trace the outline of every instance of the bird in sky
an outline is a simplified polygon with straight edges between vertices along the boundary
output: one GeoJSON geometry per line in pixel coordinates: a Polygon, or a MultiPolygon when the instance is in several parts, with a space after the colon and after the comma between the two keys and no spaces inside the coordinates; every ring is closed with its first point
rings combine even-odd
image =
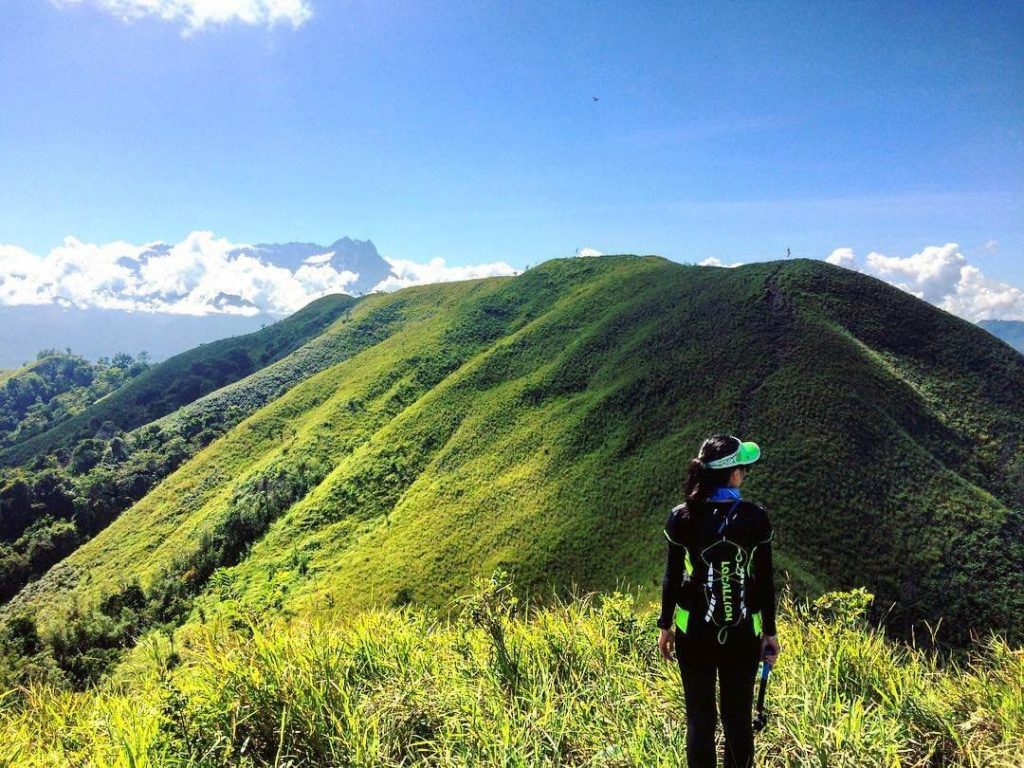
{"type": "Polygon", "coordinates": [[[600,99],[596,96],[592,96],[592,98],[594,102],[598,102],[599,100],[600,99]]]}

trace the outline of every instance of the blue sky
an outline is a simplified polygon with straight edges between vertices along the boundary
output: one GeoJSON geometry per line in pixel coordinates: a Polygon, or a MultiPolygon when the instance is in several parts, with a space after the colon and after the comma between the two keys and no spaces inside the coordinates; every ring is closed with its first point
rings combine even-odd
{"type": "MultiPolygon", "coordinates": [[[[70,235],[90,243],[180,241],[197,229],[242,242],[331,241],[343,235],[372,239],[386,256],[423,262],[439,256],[454,265],[504,261],[516,268],[588,247],[605,252],[657,253],[677,261],[749,262],[791,255],[824,258],[838,247],[902,258],[950,243],[988,278],[1024,288],[1024,11],[1020,3],[953,4],[821,3],[678,4],[346,2],[275,0],[303,12],[296,22],[234,19],[195,27],[188,20],[143,13],[118,18],[144,0],[19,0],[3,8],[0,59],[0,242],[44,254],[70,235]]],[[[260,6],[269,0],[225,0],[224,7],[260,6]]]]}

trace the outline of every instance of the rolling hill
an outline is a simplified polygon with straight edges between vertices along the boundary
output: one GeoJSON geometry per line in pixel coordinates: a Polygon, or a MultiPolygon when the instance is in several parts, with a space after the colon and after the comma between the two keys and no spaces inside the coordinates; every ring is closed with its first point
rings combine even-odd
{"type": "MultiPolygon", "coordinates": [[[[656,596],[663,563],[662,522],[681,491],[685,467],[704,435],[725,430],[759,441],[765,456],[744,485],[744,495],[765,504],[776,528],[777,563],[800,593],[867,585],[893,633],[905,635],[941,620],[938,637],[958,644],[992,628],[1020,643],[1024,610],[1024,358],[980,329],[867,275],[811,260],[759,263],[731,269],[682,265],[656,257],[607,257],[548,261],[518,276],[416,287],[362,298],[329,333],[349,335],[346,354],[280,391],[186,461],[156,487],[1,609],[6,620],[28,615],[47,634],[59,637],[87,611],[100,611],[107,631],[128,615],[171,624],[229,609],[291,614],[346,612],[381,603],[442,605],[477,576],[505,566],[533,590],[570,585],[604,589],[628,582],[656,596]]],[[[259,371],[200,400],[228,404],[267,373],[259,371]]]]}
{"type": "Polygon", "coordinates": [[[164,361],[65,422],[48,431],[0,453],[0,465],[15,465],[24,463],[36,456],[67,448],[85,437],[90,437],[106,423],[108,430],[130,430],[154,420],[282,358],[322,332],[356,301],[351,296],[331,295],[313,302],[291,316],[252,333],[228,338],[202,345],[164,361]]]}
{"type": "MultiPolygon", "coordinates": [[[[329,296],[312,303],[290,317],[254,333],[203,345],[152,368],[118,354],[110,364],[92,364],[71,354],[51,355],[12,375],[0,391],[1,427],[18,427],[5,434],[0,428],[0,467],[0,604],[100,530],[194,453],[299,379],[340,359],[347,347],[336,343],[329,327],[344,322],[345,312],[356,300],[346,296],[329,296]],[[237,391],[225,385],[257,370],[237,391]],[[174,419],[160,419],[171,411],[174,419]]],[[[356,332],[358,343],[371,343],[374,334],[356,332]]]]}

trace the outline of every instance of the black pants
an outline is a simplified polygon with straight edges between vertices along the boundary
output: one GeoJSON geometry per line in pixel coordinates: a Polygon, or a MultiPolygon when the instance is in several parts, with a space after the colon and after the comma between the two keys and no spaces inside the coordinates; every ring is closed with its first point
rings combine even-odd
{"type": "Polygon", "coordinates": [[[754,687],[761,647],[761,639],[753,634],[748,623],[729,629],[725,644],[719,644],[714,633],[698,621],[687,636],[676,630],[675,647],[683,684],[687,716],[687,735],[686,748],[688,768],[716,768],[715,735],[717,720],[715,693],[716,674],[720,688],[721,714],[725,740],[724,763],[725,768],[748,768],[753,765],[753,732],[752,727],[754,687]]]}

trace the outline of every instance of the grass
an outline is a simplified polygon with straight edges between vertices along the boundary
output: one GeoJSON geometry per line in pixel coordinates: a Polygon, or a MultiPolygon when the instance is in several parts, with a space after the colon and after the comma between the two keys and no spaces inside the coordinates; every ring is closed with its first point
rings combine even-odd
{"type": "MultiPolygon", "coordinates": [[[[300,380],[197,454],[106,529],[14,599],[11,610],[31,609],[45,627],[59,625],[74,602],[86,607],[134,576],[147,588],[178,564],[201,558],[204,535],[226,520],[266,477],[301,475],[309,491],[275,514],[262,535],[209,585],[200,584],[199,608],[212,617],[233,602],[299,616],[349,612],[407,600],[436,607],[496,566],[507,567],[532,590],[574,581],[587,589],[611,589],[624,580],[653,595],[661,578],[664,516],[679,494],[685,464],[704,435],[717,431],[741,432],[763,444],[765,459],[745,485],[745,495],[766,505],[776,530],[779,561],[804,594],[867,584],[889,615],[889,629],[907,636],[944,616],[940,638],[966,644],[973,628],[1003,630],[1014,644],[1024,637],[1024,585],[1018,568],[1024,480],[1007,470],[1024,460],[1024,446],[1013,438],[1024,431],[1024,360],[983,331],[871,278],[817,262],[764,263],[728,270],[678,265],[653,256],[549,261],[518,276],[426,286],[363,299],[331,334],[354,333],[350,355],[300,380]],[[897,315],[914,337],[890,332],[897,315]]],[[[189,406],[195,408],[247,398],[248,378],[189,406]]]]}
{"type": "MultiPolygon", "coordinates": [[[[622,592],[566,594],[531,600],[499,570],[450,603],[446,615],[412,606],[372,609],[334,621],[263,619],[242,613],[214,622],[188,624],[172,638],[152,634],[104,686],[76,694],[36,687],[13,691],[0,700],[0,760],[21,766],[66,765],[157,766],[213,765],[264,766],[644,766],[685,764],[685,714],[677,665],[658,656],[653,614],[633,609],[637,595],[622,592]]],[[[1024,657],[995,635],[977,643],[964,663],[944,662],[933,652],[891,642],[862,619],[864,592],[828,594],[814,604],[783,598],[779,623],[783,652],[769,682],[769,726],[757,739],[758,764],[769,766],[1016,766],[1024,759],[1024,657]]]]}
{"type": "Polygon", "coordinates": [[[757,743],[765,765],[1019,765],[1024,755],[1024,624],[1024,385],[1024,358],[977,328],[869,277],[821,263],[796,261],[723,269],[682,266],[652,256],[549,261],[518,276],[427,286],[367,297],[290,355],[160,418],[153,426],[173,435],[196,425],[233,425],[0,611],[0,625],[42,629],[15,637],[27,679],[61,679],[61,668],[32,649],[94,636],[95,647],[70,648],[74,662],[121,661],[111,674],[82,693],[36,682],[0,694],[0,765],[680,765],[685,731],[677,668],[657,658],[651,603],[657,595],[664,554],[661,524],[679,495],[685,465],[703,436],[715,431],[738,432],[762,443],[765,458],[744,484],[744,495],[766,505],[776,530],[776,566],[798,593],[783,600],[780,633],[785,652],[771,683],[772,723],[757,743]],[[865,623],[863,592],[833,593],[862,585],[877,595],[870,617],[887,616],[884,632],[865,623]],[[139,613],[89,612],[133,594],[139,613]],[[167,594],[180,597],[181,613],[155,611],[167,594]],[[955,657],[926,648],[958,643],[955,657]],[[568,583],[572,594],[537,599],[568,583]]]}

